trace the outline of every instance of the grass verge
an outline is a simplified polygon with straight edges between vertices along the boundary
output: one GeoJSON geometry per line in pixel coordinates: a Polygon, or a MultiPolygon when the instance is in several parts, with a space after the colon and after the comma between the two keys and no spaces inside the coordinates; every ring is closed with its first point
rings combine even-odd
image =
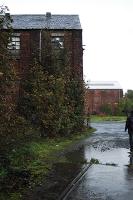
{"type": "Polygon", "coordinates": [[[100,116],[92,115],[91,118],[91,122],[96,122],[109,121],[124,121],[125,123],[126,117],[127,116],[100,116]]]}
{"type": "Polygon", "coordinates": [[[35,185],[41,184],[42,181],[44,181],[46,175],[48,174],[52,167],[53,163],[62,158],[57,157],[58,152],[60,152],[71,145],[87,137],[93,132],[94,132],[94,129],[89,129],[82,133],[80,133],[74,134],[68,137],[59,137],[51,139],[45,138],[36,137],[32,137],[32,134],[28,139],[26,138],[22,140],[19,146],[19,142],[17,142],[17,144],[12,147],[8,153],[8,163],[5,167],[1,166],[0,167],[0,187],[1,185],[0,191],[1,189],[0,198],[2,200],[20,200],[22,195],[26,188],[31,189],[29,188],[34,188],[35,185]]]}

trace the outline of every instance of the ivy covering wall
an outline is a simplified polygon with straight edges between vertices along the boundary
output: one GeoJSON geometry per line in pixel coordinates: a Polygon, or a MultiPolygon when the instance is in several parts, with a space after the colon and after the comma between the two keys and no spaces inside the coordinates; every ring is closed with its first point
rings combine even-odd
{"type": "Polygon", "coordinates": [[[52,137],[57,135],[57,134],[61,135],[70,134],[77,131],[81,131],[83,127],[83,109],[84,89],[83,82],[78,75],[73,73],[69,61],[68,53],[66,49],[56,51],[51,48],[50,40],[49,35],[44,32],[42,35],[45,40],[45,44],[47,41],[47,47],[41,54],[42,59],[40,60],[35,54],[30,65],[31,66],[27,66],[27,73],[23,80],[20,81],[20,93],[19,100],[15,101],[14,94],[15,96],[15,88],[17,84],[18,77],[16,76],[15,71],[13,64],[13,60],[9,54],[8,49],[8,44],[10,40],[12,29],[11,25],[12,21],[9,14],[6,14],[8,10],[7,7],[2,7],[1,5],[0,10],[0,121],[1,125],[0,132],[1,135],[23,133],[27,131],[29,127],[38,130],[38,132],[42,137],[45,136],[52,137]]]}
{"type": "MultiPolygon", "coordinates": [[[[43,52],[45,56],[46,60],[44,58],[41,63],[35,56],[32,63],[28,68],[29,69],[27,75],[21,85],[22,92],[18,107],[19,113],[27,119],[33,126],[39,130],[41,136],[45,136],[52,137],[58,134],[61,135],[70,134],[76,131],[81,131],[83,127],[83,105],[84,93],[83,82],[77,74],[73,74],[70,66],[68,54],[65,49],[57,51],[51,49],[50,45],[47,41],[47,51],[43,52]]],[[[44,32],[45,39],[49,41],[49,36],[44,32]]]]}
{"type": "Polygon", "coordinates": [[[9,14],[8,13],[8,8],[6,7],[0,6],[0,135],[2,140],[3,136],[5,138],[9,135],[14,135],[14,133],[20,132],[23,130],[19,128],[20,123],[22,125],[24,121],[25,121],[23,117],[19,116],[17,112],[16,113],[16,108],[15,95],[16,95],[15,91],[15,87],[17,79],[14,66],[10,55],[7,48],[10,41],[11,36],[12,32],[12,28],[11,25],[12,21],[9,14]]]}

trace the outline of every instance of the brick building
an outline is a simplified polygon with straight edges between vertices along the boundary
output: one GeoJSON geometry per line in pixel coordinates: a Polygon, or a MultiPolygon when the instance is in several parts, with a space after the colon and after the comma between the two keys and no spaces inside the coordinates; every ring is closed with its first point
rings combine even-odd
{"type": "Polygon", "coordinates": [[[12,15],[13,23],[12,22],[13,31],[11,43],[9,45],[9,50],[15,59],[15,64],[19,74],[23,76],[27,72],[27,67],[30,63],[35,53],[41,62],[45,59],[44,51],[48,48],[45,36],[44,38],[44,33],[48,33],[46,34],[49,35],[49,39],[52,47],[59,49],[66,49],[68,53],[69,57],[69,61],[73,72],[82,78],[83,76],[83,60],[82,37],[82,29],[80,24],[79,15],[53,15],[50,13],[46,13],[46,15],[12,15]]]}
{"type": "Polygon", "coordinates": [[[85,93],[85,113],[89,112],[91,114],[98,114],[102,113],[102,109],[100,109],[104,106],[108,106],[111,108],[112,112],[114,112],[116,107],[120,100],[123,96],[123,91],[120,85],[117,81],[100,81],[94,82],[96,81],[92,81],[87,85],[89,86],[85,93]]]}

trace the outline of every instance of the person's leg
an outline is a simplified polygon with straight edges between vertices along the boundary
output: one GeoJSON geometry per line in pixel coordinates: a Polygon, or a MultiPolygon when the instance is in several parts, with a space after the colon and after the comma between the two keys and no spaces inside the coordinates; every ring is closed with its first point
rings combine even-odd
{"type": "Polygon", "coordinates": [[[129,132],[129,139],[130,151],[132,151],[132,138],[133,138],[131,134],[129,132]]]}
{"type": "Polygon", "coordinates": [[[131,150],[133,153],[133,134],[131,134],[131,150]]]}
{"type": "Polygon", "coordinates": [[[133,134],[129,134],[129,139],[130,147],[130,151],[133,152],[133,134]]]}

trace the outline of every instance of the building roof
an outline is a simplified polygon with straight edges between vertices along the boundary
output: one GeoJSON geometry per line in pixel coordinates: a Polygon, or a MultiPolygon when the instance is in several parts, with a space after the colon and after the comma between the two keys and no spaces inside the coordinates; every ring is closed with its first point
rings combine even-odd
{"type": "Polygon", "coordinates": [[[114,81],[89,81],[88,85],[89,87],[89,89],[122,89],[122,88],[119,83],[120,82],[114,81]]]}
{"type": "Polygon", "coordinates": [[[46,13],[46,15],[39,15],[41,14],[35,15],[32,14],[28,15],[11,15],[12,19],[13,19],[13,24],[12,22],[13,29],[47,29],[45,28],[52,29],[81,29],[81,25],[80,23],[79,16],[77,15],[53,15],[50,13],[46,13]]]}

